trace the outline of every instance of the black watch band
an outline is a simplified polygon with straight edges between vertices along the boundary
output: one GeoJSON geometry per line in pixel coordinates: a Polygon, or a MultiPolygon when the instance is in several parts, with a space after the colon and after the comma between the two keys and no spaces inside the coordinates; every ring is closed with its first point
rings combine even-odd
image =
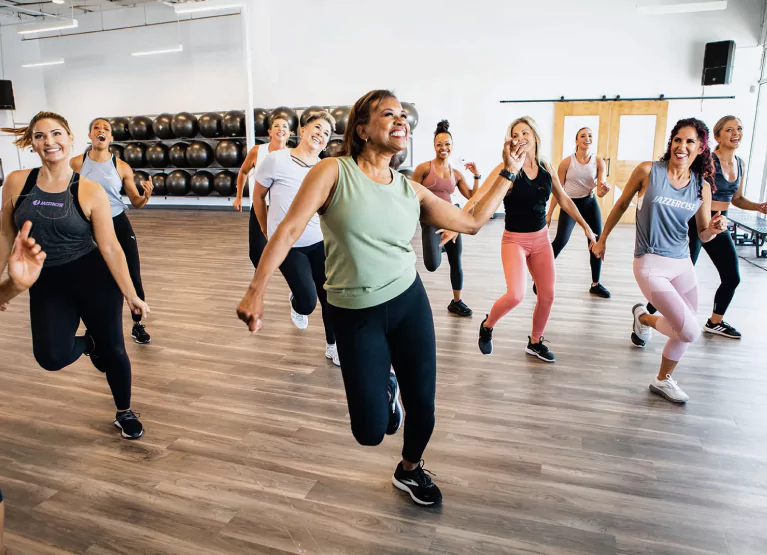
{"type": "Polygon", "coordinates": [[[517,175],[507,170],[504,169],[499,172],[500,176],[512,182],[516,180],[517,175]]]}
{"type": "Polygon", "coordinates": [[[475,175],[472,177],[476,180],[480,180],[481,179],[481,175],[475,175]]]}

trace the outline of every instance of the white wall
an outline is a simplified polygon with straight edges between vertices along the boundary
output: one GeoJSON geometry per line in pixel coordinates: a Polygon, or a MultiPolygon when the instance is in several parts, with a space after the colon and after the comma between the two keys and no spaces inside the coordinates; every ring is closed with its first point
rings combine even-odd
{"type": "MultiPolygon", "coordinates": [[[[706,88],[706,95],[736,95],[735,101],[671,101],[669,127],[680,117],[697,116],[712,124],[724,113],[739,114],[750,129],[757,95],[748,91],[759,79],[760,54],[759,41],[764,0],[733,0],[726,11],[662,16],[637,16],[634,0],[545,0],[527,3],[475,0],[468,4],[429,0],[390,0],[381,6],[355,0],[295,0],[291,2],[247,2],[255,105],[264,107],[350,104],[371,88],[393,88],[400,98],[416,103],[422,120],[415,134],[416,161],[432,157],[432,132],[438,119],[449,118],[456,138],[456,158],[476,159],[485,175],[497,162],[506,125],[514,118],[527,113],[537,119],[544,135],[544,151],[550,156],[553,104],[499,104],[500,99],[621,96],[625,97],[701,95],[700,78],[705,42],[732,39],[738,44],[733,85],[706,88]]],[[[67,64],[36,71],[44,76],[44,92],[32,77],[20,74],[18,35],[4,27],[2,44],[5,75],[13,78],[21,114],[48,107],[65,113],[79,132],[95,114],[152,113],[163,111],[245,108],[247,92],[243,72],[241,23],[238,16],[182,24],[183,54],[134,59],[126,54],[136,48],[173,42],[166,26],[39,41],[39,56],[65,56],[67,64]]],[[[144,22],[144,9],[125,9],[105,14],[104,27],[144,22]]],[[[145,12],[149,22],[167,18],[170,9],[158,3],[145,12]]],[[[79,17],[82,29],[102,26],[100,18],[79,17]]],[[[750,182],[759,182],[764,164],[752,164],[750,182]]],[[[739,153],[746,157],[751,137],[747,137],[739,153]]],[[[0,152],[4,159],[9,155],[1,143],[0,152]]]]}
{"type": "MultiPolygon", "coordinates": [[[[455,141],[457,158],[476,159],[484,175],[498,162],[505,128],[514,117],[527,114],[536,118],[544,134],[544,149],[550,156],[553,115],[553,104],[499,104],[500,99],[578,98],[620,95],[626,97],[701,95],[700,79],[705,42],[734,39],[738,47],[733,85],[706,88],[705,95],[736,95],[736,101],[674,101],[670,103],[669,128],[681,117],[697,116],[712,125],[720,115],[731,112],[741,115],[748,129],[753,121],[756,96],[748,88],[759,81],[759,39],[764,0],[733,0],[726,11],[668,16],[638,16],[634,0],[547,0],[523,3],[494,0],[474,0],[469,4],[459,2],[392,0],[374,9],[356,0],[299,0],[292,2],[260,2],[251,12],[252,28],[263,31],[267,20],[272,22],[271,31],[263,35],[254,54],[255,105],[350,104],[371,88],[393,88],[401,99],[416,103],[422,120],[416,132],[416,160],[426,160],[433,156],[432,134],[438,119],[449,118],[455,141]],[[296,43],[288,42],[291,37],[302,39],[296,43]]],[[[748,154],[748,136],[740,153],[748,154]]]]}
{"type": "MultiPolygon", "coordinates": [[[[13,80],[17,105],[16,122],[25,122],[35,113],[44,109],[60,113],[68,119],[76,138],[74,152],[81,152],[86,145],[88,124],[94,117],[145,114],[167,112],[245,109],[247,102],[247,83],[244,74],[241,17],[235,15],[223,17],[81,35],[75,35],[21,42],[14,26],[2,28],[2,47],[6,77],[13,80]],[[130,52],[176,46],[180,41],[185,49],[181,53],[136,57],[130,52]],[[62,58],[66,64],[41,68],[20,68],[21,62],[62,58]]],[[[103,29],[113,29],[118,26],[141,25],[145,20],[144,9],[124,9],[104,13],[103,29]]],[[[166,6],[150,6],[146,13],[146,23],[166,21],[174,12],[166,6]]],[[[78,16],[79,32],[102,29],[102,18],[97,14],[78,16]]],[[[0,150],[7,173],[15,155],[4,138],[0,150]]],[[[39,165],[39,160],[32,156],[26,167],[39,165]]]]}

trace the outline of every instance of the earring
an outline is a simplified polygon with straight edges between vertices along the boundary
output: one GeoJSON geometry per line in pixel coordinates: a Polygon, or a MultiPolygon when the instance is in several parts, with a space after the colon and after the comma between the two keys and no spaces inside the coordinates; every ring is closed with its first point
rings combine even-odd
{"type": "Polygon", "coordinates": [[[369,142],[368,141],[368,138],[365,138],[365,143],[369,142]]]}

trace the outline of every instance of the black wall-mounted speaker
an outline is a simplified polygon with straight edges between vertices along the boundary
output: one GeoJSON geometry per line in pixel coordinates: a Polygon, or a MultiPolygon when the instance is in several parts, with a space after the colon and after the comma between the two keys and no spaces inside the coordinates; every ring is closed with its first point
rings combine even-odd
{"type": "Polygon", "coordinates": [[[705,50],[702,77],[702,83],[704,86],[715,85],[730,84],[734,65],[735,45],[735,41],[719,41],[705,44],[705,50]]]}
{"type": "Polygon", "coordinates": [[[15,103],[13,91],[12,84],[10,80],[0,80],[0,109],[6,109],[15,110],[15,103]]]}

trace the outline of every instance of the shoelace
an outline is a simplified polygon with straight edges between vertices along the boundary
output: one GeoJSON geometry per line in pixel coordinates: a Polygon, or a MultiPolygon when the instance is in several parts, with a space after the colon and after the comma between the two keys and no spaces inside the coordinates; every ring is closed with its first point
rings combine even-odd
{"type": "Polygon", "coordinates": [[[118,419],[121,422],[128,420],[137,420],[140,415],[140,413],[135,413],[131,410],[129,410],[119,414],[118,419]]]}
{"type": "Polygon", "coordinates": [[[669,375],[666,375],[666,379],[667,383],[671,386],[674,391],[681,392],[681,390],[678,386],[676,381],[669,375]]]}
{"type": "Polygon", "coordinates": [[[434,476],[437,475],[424,467],[425,461],[421,459],[417,468],[411,471],[415,473],[414,480],[422,487],[428,488],[433,486],[433,483],[429,475],[434,476]]]}
{"type": "Polygon", "coordinates": [[[546,343],[550,343],[550,341],[546,340],[541,335],[539,343],[535,344],[531,343],[531,344],[533,348],[540,347],[540,350],[543,350],[548,351],[549,349],[543,344],[546,343]]]}

